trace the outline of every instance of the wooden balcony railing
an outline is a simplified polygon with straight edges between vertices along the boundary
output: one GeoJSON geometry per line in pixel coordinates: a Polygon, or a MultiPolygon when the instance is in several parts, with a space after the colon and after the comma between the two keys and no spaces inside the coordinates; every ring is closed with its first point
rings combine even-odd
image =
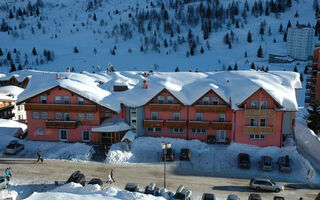
{"type": "Polygon", "coordinates": [[[245,112],[245,117],[259,116],[270,117],[274,117],[276,111],[273,109],[245,109],[244,114],[245,112]]]}
{"type": "Polygon", "coordinates": [[[96,112],[97,110],[97,106],[95,105],[87,105],[69,104],[40,104],[30,103],[26,103],[25,106],[25,110],[47,111],[61,111],[80,112],[96,112]]]}
{"type": "Polygon", "coordinates": [[[147,128],[151,128],[155,127],[153,128],[163,127],[164,121],[162,120],[144,120],[144,127],[147,128]]]}
{"type": "Polygon", "coordinates": [[[46,128],[60,128],[69,129],[73,129],[77,128],[77,127],[79,123],[78,121],[59,121],[47,120],[46,123],[46,128]]]}
{"type": "Polygon", "coordinates": [[[171,111],[176,112],[180,111],[180,104],[149,104],[150,106],[150,110],[153,111],[171,111]]]}
{"type": "Polygon", "coordinates": [[[189,125],[191,129],[198,129],[196,128],[201,129],[205,129],[209,128],[209,122],[207,121],[189,121],[189,125]]]}
{"type": "Polygon", "coordinates": [[[166,124],[168,128],[183,128],[187,126],[187,122],[185,121],[174,121],[168,120],[170,121],[166,121],[165,124],[166,124]]]}
{"type": "Polygon", "coordinates": [[[232,130],[232,122],[211,122],[211,127],[212,129],[221,130],[232,130]]]}
{"type": "Polygon", "coordinates": [[[246,134],[261,133],[268,134],[272,134],[273,132],[273,127],[269,127],[255,126],[245,126],[244,129],[244,133],[246,134]]]}
{"type": "Polygon", "coordinates": [[[227,106],[225,105],[194,105],[196,112],[212,112],[223,113],[227,111],[227,106]]]}

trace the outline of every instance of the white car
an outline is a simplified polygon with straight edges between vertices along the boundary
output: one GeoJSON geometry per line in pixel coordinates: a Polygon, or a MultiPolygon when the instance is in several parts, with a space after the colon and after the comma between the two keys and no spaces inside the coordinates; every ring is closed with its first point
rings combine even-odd
{"type": "Polygon", "coordinates": [[[9,182],[6,177],[0,177],[0,190],[5,189],[9,188],[8,187],[9,182]]]}
{"type": "Polygon", "coordinates": [[[17,154],[18,152],[23,150],[24,149],[24,145],[18,142],[18,140],[12,140],[7,146],[5,150],[5,153],[8,154],[17,154]]]}

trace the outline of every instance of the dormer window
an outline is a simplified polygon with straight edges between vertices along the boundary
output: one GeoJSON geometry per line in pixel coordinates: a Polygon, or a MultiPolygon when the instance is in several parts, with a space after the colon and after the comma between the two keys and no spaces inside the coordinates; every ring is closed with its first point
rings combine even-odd
{"type": "Polygon", "coordinates": [[[254,100],[255,101],[251,101],[250,104],[250,108],[253,109],[258,109],[258,101],[254,100]]]}
{"type": "Polygon", "coordinates": [[[209,97],[204,97],[202,100],[202,104],[205,105],[209,105],[209,97]]]}
{"type": "Polygon", "coordinates": [[[68,96],[64,96],[63,99],[63,103],[66,104],[70,104],[70,97],[68,96]]]}
{"type": "Polygon", "coordinates": [[[174,98],[171,96],[167,96],[167,104],[174,104],[174,98]]]}
{"type": "Polygon", "coordinates": [[[40,103],[43,104],[47,104],[47,96],[40,96],[40,103]]]}
{"type": "Polygon", "coordinates": [[[62,102],[62,96],[55,96],[55,103],[57,104],[61,104],[62,102]]]}
{"type": "Polygon", "coordinates": [[[217,97],[213,97],[212,100],[213,105],[219,105],[219,98],[217,97]]]}
{"type": "Polygon", "coordinates": [[[80,97],[77,97],[77,104],[83,105],[84,103],[84,98],[80,97]]]}
{"type": "Polygon", "coordinates": [[[164,96],[160,95],[162,96],[158,96],[157,99],[157,103],[160,104],[164,104],[164,96]]]}
{"type": "Polygon", "coordinates": [[[268,109],[268,101],[261,101],[261,109],[268,109]]]}

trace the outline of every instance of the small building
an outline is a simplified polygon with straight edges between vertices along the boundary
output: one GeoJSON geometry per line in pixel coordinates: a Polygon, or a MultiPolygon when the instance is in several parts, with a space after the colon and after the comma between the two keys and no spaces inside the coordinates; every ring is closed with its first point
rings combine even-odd
{"type": "Polygon", "coordinates": [[[9,85],[8,86],[4,86],[0,87],[0,118],[5,119],[20,120],[18,121],[24,122],[26,119],[26,113],[24,109],[24,105],[16,105],[17,97],[18,95],[24,91],[24,89],[17,86],[13,86],[9,85]]]}

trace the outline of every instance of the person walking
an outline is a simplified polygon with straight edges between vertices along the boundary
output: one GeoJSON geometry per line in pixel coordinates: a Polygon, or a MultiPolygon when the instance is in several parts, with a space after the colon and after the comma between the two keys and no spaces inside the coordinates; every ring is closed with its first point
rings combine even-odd
{"type": "Polygon", "coordinates": [[[41,163],[43,163],[43,159],[41,153],[41,149],[39,148],[37,152],[37,157],[38,157],[37,162],[38,164],[41,160],[41,163]]]}
{"type": "Polygon", "coordinates": [[[115,182],[113,174],[113,170],[112,168],[110,174],[112,182],[115,182]]]}
{"type": "Polygon", "coordinates": [[[11,167],[7,168],[6,167],[5,173],[7,180],[10,181],[10,179],[12,176],[12,171],[11,167]]]}
{"type": "Polygon", "coordinates": [[[109,172],[108,175],[108,181],[107,179],[106,183],[110,183],[111,185],[112,181],[111,172],[109,172]]]}

